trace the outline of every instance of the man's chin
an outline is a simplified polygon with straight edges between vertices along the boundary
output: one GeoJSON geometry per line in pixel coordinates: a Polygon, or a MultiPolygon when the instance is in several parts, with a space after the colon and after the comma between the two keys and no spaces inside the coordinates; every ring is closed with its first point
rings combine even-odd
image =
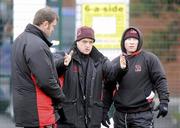
{"type": "Polygon", "coordinates": [[[91,52],[85,52],[82,54],[87,55],[91,54],[89,53],[91,52]]]}

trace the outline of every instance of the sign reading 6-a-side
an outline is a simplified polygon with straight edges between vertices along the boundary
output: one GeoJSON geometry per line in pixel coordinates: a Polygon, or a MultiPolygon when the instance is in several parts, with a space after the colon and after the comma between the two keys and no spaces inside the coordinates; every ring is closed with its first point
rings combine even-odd
{"type": "Polygon", "coordinates": [[[119,43],[122,35],[122,33],[127,26],[128,26],[129,22],[128,17],[129,19],[129,1],[123,0],[110,0],[98,0],[98,2],[86,0],[81,1],[79,0],[79,7],[77,4],[77,13],[75,14],[78,14],[76,19],[77,19],[76,27],[79,27],[80,25],[84,25],[92,27],[95,31],[96,40],[95,45],[96,47],[101,48],[118,48],[120,47],[119,43]]]}

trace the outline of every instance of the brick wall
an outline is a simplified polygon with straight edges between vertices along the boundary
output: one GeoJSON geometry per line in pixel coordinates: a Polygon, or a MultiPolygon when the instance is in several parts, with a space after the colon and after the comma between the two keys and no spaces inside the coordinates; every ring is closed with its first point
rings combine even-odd
{"type": "Polygon", "coordinates": [[[168,62],[162,64],[164,65],[168,80],[169,87],[170,91],[170,95],[173,96],[180,96],[180,85],[179,87],[180,81],[180,44],[179,46],[173,47],[174,52],[175,50],[176,56],[176,61],[168,62]]]}
{"type": "MultiPolygon", "coordinates": [[[[161,11],[161,9],[153,8],[151,9],[157,10],[158,14],[157,18],[156,16],[151,15],[151,10],[145,12],[143,7],[140,7],[139,5],[141,1],[142,0],[131,0],[130,17],[130,25],[138,27],[142,32],[144,37],[144,45],[146,45],[149,43],[149,39],[152,34],[156,31],[164,31],[169,29],[168,26],[169,25],[176,20],[177,21],[179,21],[176,23],[180,23],[180,14],[178,10],[180,10],[180,5],[176,3],[173,3],[171,8],[170,9],[171,6],[166,3],[157,3],[160,5],[156,5],[163,8],[161,11]],[[177,10],[178,11],[171,11],[172,8],[173,8],[177,10]],[[139,8],[135,8],[135,6],[139,6],[137,7],[139,8]]],[[[163,64],[166,71],[169,87],[171,97],[172,96],[180,96],[180,37],[176,40],[170,39],[169,38],[173,37],[177,36],[174,34],[180,34],[180,24],[176,24],[174,30],[177,30],[177,32],[169,32],[166,37],[162,38],[163,37],[159,38],[161,40],[155,40],[158,42],[162,42],[162,43],[167,41],[167,37],[169,39],[170,43],[177,42],[177,44],[175,45],[170,46],[170,48],[166,49],[162,49],[160,48],[157,50],[162,51],[162,54],[158,54],[158,56],[163,64]],[[169,59],[162,59],[164,58],[171,58],[169,59]]],[[[155,6],[150,3],[149,4],[145,6],[148,6],[155,6]]],[[[155,49],[149,49],[153,51],[155,49]]],[[[161,33],[158,35],[161,36],[161,33]]],[[[163,44],[166,45],[165,43],[163,44]]]]}

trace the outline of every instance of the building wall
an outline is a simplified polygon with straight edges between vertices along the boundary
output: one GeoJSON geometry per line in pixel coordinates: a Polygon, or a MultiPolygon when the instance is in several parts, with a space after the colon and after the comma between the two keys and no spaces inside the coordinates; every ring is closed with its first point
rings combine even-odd
{"type": "Polygon", "coordinates": [[[178,2],[172,1],[168,3],[166,0],[162,1],[158,1],[152,2],[152,0],[147,1],[139,0],[131,0],[130,13],[130,25],[133,26],[137,26],[142,31],[144,38],[144,48],[156,54],[161,60],[165,69],[167,76],[170,92],[171,96],[180,96],[180,85],[179,87],[180,79],[180,64],[179,66],[180,58],[180,40],[179,36],[180,30],[180,5],[178,2]]]}

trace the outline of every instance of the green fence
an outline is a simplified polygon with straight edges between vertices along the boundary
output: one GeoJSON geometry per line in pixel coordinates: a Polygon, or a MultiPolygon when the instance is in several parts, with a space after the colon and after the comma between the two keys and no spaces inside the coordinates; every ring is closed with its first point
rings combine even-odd
{"type": "Polygon", "coordinates": [[[12,23],[13,18],[12,13],[13,0],[1,0],[0,3],[0,113],[4,113],[8,111],[7,109],[9,108],[10,102],[11,88],[10,79],[11,71],[10,66],[11,68],[11,61],[10,63],[11,57],[11,52],[12,36],[12,28],[13,30],[12,23]]]}

